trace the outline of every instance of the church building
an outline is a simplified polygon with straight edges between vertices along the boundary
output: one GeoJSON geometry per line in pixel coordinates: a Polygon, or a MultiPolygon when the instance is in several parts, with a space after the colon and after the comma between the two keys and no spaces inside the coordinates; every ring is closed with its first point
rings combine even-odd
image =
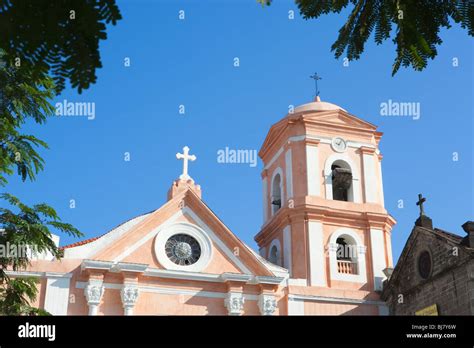
{"type": "Polygon", "coordinates": [[[388,272],[389,277],[384,283],[382,298],[389,305],[390,315],[474,315],[474,221],[466,221],[462,226],[467,235],[463,237],[438,228],[434,228],[432,221],[424,212],[423,207],[424,198],[419,195],[421,200],[417,204],[421,206],[420,214],[402,252],[396,267],[388,272]]]}
{"type": "Polygon", "coordinates": [[[387,269],[392,268],[391,232],[395,222],[384,207],[380,144],[382,135],[375,126],[351,114],[339,106],[322,101],[317,96],[314,101],[297,107],[271,127],[258,154],[264,165],[261,173],[263,224],[255,236],[258,252],[242,242],[204,202],[201,189],[188,174],[188,163],[196,159],[187,147],[177,157],[183,161],[183,174],[171,184],[166,203],[156,210],[132,218],[103,235],[62,247],[65,255],[59,260],[43,255],[33,260],[29,269],[23,272],[10,272],[12,276],[33,276],[39,279],[39,294],[35,305],[55,315],[371,315],[387,315],[389,309],[379,296],[387,269]]]}

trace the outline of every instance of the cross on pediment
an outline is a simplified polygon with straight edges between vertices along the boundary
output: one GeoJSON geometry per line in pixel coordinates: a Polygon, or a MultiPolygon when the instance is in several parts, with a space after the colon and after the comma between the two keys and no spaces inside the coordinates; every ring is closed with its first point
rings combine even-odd
{"type": "Polygon", "coordinates": [[[422,197],[422,194],[418,194],[418,202],[415,204],[418,205],[420,208],[420,216],[424,216],[425,214],[423,204],[426,200],[426,198],[422,197]]]}
{"type": "Polygon", "coordinates": [[[186,147],[183,147],[183,153],[177,153],[176,156],[177,159],[183,159],[183,171],[179,178],[183,180],[188,180],[192,178],[188,175],[188,161],[194,161],[197,159],[195,155],[189,155],[189,150],[190,150],[188,146],[184,146],[186,147]]]}

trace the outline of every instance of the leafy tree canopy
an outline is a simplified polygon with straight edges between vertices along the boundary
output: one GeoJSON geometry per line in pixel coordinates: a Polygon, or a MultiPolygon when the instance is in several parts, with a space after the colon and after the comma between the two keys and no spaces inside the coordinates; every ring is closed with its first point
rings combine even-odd
{"type": "MultiPolygon", "coordinates": [[[[374,33],[374,39],[377,45],[390,38],[394,29],[393,41],[396,46],[396,57],[392,69],[392,75],[396,74],[400,66],[411,67],[419,72],[427,66],[428,59],[434,59],[437,54],[437,48],[442,42],[439,33],[441,28],[450,28],[452,21],[468,31],[468,35],[474,36],[474,1],[470,0],[332,0],[295,0],[303,19],[312,19],[328,13],[339,13],[348,6],[352,8],[345,24],[340,28],[338,37],[332,46],[336,58],[340,58],[344,53],[349,60],[355,60],[359,59],[370,36],[374,33]]],[[[268,5],[272,0],[264,0],[268,5]]]]}
{"type": "Polygon", "coordinates": [[[48,102],[55,96],[54,81],[46,74],[34,73],[34,69],[26,63],[21,68],[17,68],[11,64],[11,60],[0,48],[0,120],[0,187],[7,183],[7,175],[14,174],[14,167],[23,180],[27,178],[33,180],[38,172],[43,169],[44,162],[36,150],[36,146],[47,148],[47,144],[32,135],[26,135],[19,132],[20,128],[29,117],[37,123],[44,123],[48,116],[52,116],[55,108],[48,102]]]}
{"type": "Polygon", "coordinates": [[[17,59],[16,64],[30,63],[34,68],[34,72],[39,74],[50,73],[56,85],[56,92],[60,93],[65,87],[68,78],[72,87],[77,89],[80,93],[96,81],[96,69],[102,67],[99,50],[99,41],[107,39],[106,24],[114,24],[121,19],[121,14],[114,0],[37,0],[33,1],[15,0],[0,0],[0,48],[4,49],[8,55],[17,59]]]}
{"type": "Polygon", "coordinates": [[[22,278],[10,279],[6,271],[11,270],[16,271],[26,268],[29,263],[29,252],[39,253],[49,252],[58,259],[62,254],[60,249],[56,246],[51,238],[50,227],[73,236],[82,236],[80,232],[70,224],[62,222],[54,209],[46,204],[36,204],[31,207],[21,203],[19,199],[9,194],[1,194],[0,198],[10,204],[16,211],[0,207],[0,245],[11,245],[15,246],[16,253],[10,253],[6,247],[0,255],[0,284],[4,284],[0,288],[0,313],[11,315],[44,315],[48,312],[34,308],[29,304],[37,298],[37,278],[22,278]]]}

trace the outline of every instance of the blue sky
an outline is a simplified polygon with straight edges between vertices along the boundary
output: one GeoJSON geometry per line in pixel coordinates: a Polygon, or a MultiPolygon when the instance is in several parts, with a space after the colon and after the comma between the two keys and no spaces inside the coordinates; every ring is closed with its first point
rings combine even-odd
{"type": "MultiPolygon", "coordinates": [[[[426,211],[437,227],[464,235],[460,225],[473,217],[473,107],[473,50],[472,39],[458,26],[442,31],[443,43],[435,60],[421,73],[403,67],[395,77],[390,76],[396,49],[390,40],[379,46],[370,40],[360,60],[353,62],[347,67],[330,52],[330,48],[346,18],[346,14],[323,16],[317,20],[303,21],[292,1],[276,1],[269,7],[263,8],[254,1],[162,1],[118,1],[123,18],[116,27],[108,27],[108,39],[100,45],[103,68],[98,71],[98,82],[82,94],[69,89],[53,101],[95,102],[95,120],[84,117],[53,117],[45,126],[29,125],[24,128],[47,142],[51,150],[42,151],[47,166],[34,183],[23,183],[13,176],[5,190],[30,203],[46,202],[56,208],[60,216],[80,229],[89,238],[102,234],[133,217],[160,207],[166,200],[167,190],[180,173],[182,164],[174,156],[186,144],[199,159],[190,165],[190,174],[202,188],[204,200],[231,230],[251,246],[256,247],[253,237],[262,225],[261,162],[253,168],[246,164],[222,164],[217,162],[217,151],[226,147],[237,149],[259,149],[271,125],[284,117],[290,104],[297,105],[311,101],[315,83],[308,76],[317,71],[323,78],[320,85],[322,99],[339,105],[355,115],[377,125],[384,134],[381,144],[386,209],[399,221],[393,231],[393,253],[396,261],[419,213],[415,203],[420,192],[427,196],[426,211]],[[384,117],[380,115],[380,103],[389,101],[420,102],[422,116],[416,121],[407,117],[384,117]],[[288,20],[288,10],[295,10],[295,20],[288,20]],[[185,20],[178,20],[179,10],[185,10],[185,20]],[[179,104],[185,105],[185,115],[178,113],[179,104]],[[125,57],[130,57],[131,67],[124,67],[125,57]],[[241,60],[238,68],[233,66],[235,56],[241,60]],[[125,152],[130,152],[131,161],[124,161],[125,152]],[[73,210],[69,206],[71,198],[77,203],[73,210]],[[460,64],[453,68],[452,60],[456,57],[460,64]],[[398,208],[398,200],[404,200],[404,208],[398,208]],[[453,161],[453,152],[458,152],[458,161],[453,161]]],[[[77,240],[61,236],[61,246],[77,240]]]]}

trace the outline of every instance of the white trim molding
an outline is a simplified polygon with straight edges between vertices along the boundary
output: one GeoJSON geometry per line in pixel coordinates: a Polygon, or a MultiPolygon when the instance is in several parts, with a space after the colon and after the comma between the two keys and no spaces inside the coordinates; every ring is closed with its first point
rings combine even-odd
{"type": "Polygon", "coordinates": [[[288,315],[304,315],[305,313],[305,303],[303,299],[297,298],[293,295],[288,295],[288,315]]]}
{"type": "Polygon", "coordinates": [[[307,190],[309,196],[321,196],[321,175],[319,161],[319,149],[317,145],[307,144],[306,147],[306,155],[307,177],[307,190]]]}
{"type": "MultiPolygon", "coordinates": [[[[333,137],[315,136],[306,134],[304,135],[300,135],[292,136],[288,138],[288,141],[293,142],[295,142],[307,140],[315,140],[320,142],[318,143],[324,144],[331,145],[333,137]]],[[[378,149],[373,144],[354,141],[346,139],[347,146],[350,147],[358,149],[358,148],[365,147],[372,148],[376,149],[376,153],[378,153],[378,149]]]]}
{"type": "Polygon", "coordinates": [[[311,295],[289,294],[288,296],[288,300],[310,301],[319,302],[341,303],[342,304],[359,304],[374,305],[381,306],[386,304],[381,301],[367,300],[363,299],[345,298],[331,297],[311,295]]]}
{"type": "Polygon", "coordinates": [[[291,227],[292,226],[288,225],[284,227],[283,232],[283,267],[289,270],[289,273],[291,277],[292,271],[292,244],[291,227]]]}
{"type": "MultiPolygon", "coordinates": [[[[208,298],[217,298],[224,299],[228,296],[228,292],[220,292],[208,291],[196,290],[177,288],[166,287],[147,285],[138,285],[139,293],[150,293],[172,295],[177,295],[192,296],[208,298]]],[[[120,291],[123,287],[123,284],[115,283],[103,283],[103,289],[120,291]]],[[[245,293],[242,293],[242,295],[245,299],[245,301],[258,301],[258,295],[245,293]]],[[[76,288],[81,289],[85,289],[88,283],[84,282],[76,282],[76,288]]]]}
{"type": "Polygon", "coordinates": [[[383,271],[387,266],[385,259],[384,234],[383,230],[371,228],[370,231],[370,240],[372,261],[374,280],[374,290],[382,290],[383,281],[386,277],[383,271]]]}
{"type": "Polygon", "coordinates": [[[68,276],[56,277],[58,276],[48,277],[47,275],[46,290],[44,306],[44,309],[53,315],[67,315],[68,313],[69,296],[70,286],[70,282],[71,278],[68,276]]]}
{"type": "Polygon", "coordinates": [[[339,228],[331,234],[330,240],[328,246],[330,269],[330,279],[332,280],[356,282],[357,283],[367,283],[366,258],[366,249],[357,233],[351,229],[347,228],[339,228]],[[338,272],[337,253],[338,246],[337,243],[337,238],[346,235],[352,238],[356,244],[356,250],[357,270],[358,274],[346,274],[338,272]]]}
{"type": "Polygon", "coordinates": [[[289,278],[287,282],[288,285],[293,286],[308,286],[309,284],[307,279],[301,278],[289,278]]]}
{"type": "Polygon", "coordinates": [[[309,251],[310,273],[310,280],[311,286],[320,286],[327,287],[326,274],[326,266],[324,249],[323,234],[323,226],[321,222],[317,221],[308,221],[308,235],[309,251]]]}
{"type": "Polygon", "coordinates": [[[384,208],[384,194],[383,179],[382,168],[382,164],[381,160],[378,160],[376,163],[378,168],[379,178],[379,183],[380,203],[384,208]]]}
{"type": "Polygon", "coordinates": [[[266,176],[262,181],[263,201],[263,222],[265,223],[268,219],[268,179],[266,176]]]}
{"type": "Polygon", "coordinates": [[[70,282],[72,277],[72,273],[49,272],[27,271],[5,271],[6,274],[11,277],[23,277],[46,278],[46,285],[44,309],[53,315],[67,315],[69,302],[70,282]]]}
{"type": "Polygon", "coordinates": [[[264,168],[264,170],[267,170],[277,159],[283,152],[283,147],[281,147],[277,152],[266,165],[264,168]]]}
{"type": "Polygon", "coordinates": [[[112,268],[115,264],[115,262],[111,261],[91,260],[86,259],[82,261],[81,266],[81,270],[90,269],[101,270],[108,271],[112,269],[112,268]]]}
{"type": "Polygon", "coordinates": [[[222,274],[221,273],[220,277],[224,283],[225,282],[231,281],[238,282],[242,282],[246,283],[250,281],[253,277],[252,275],[248,274],[240,274],[227,272],[222,274]]]}
{"type": "Polygon", "coordinates": [[[365,192],[365,203],[378,203],[377,190],[379,184],[376,175],[375,160],[376,156],[372,153],[366,153],[364,152],[362,157],[363,161],[364,184],[365,192]]]}
{"type": "Polygon", "coordinates": [[[204,273],[196,272],[190,272],[179,270],[166,270],[154,268],[149,268],[144,272],[144,276],[153,277],[175,279],[181,279],[194,281],[217,282],[222,282],[219,274],[204,273]]]}
{"type": "Polygon", "coordinates": [[[72,273],[51,272],[31,271],[10,271],[8,270],[4,272],[9,276],[12,277],[33,277],[44,278],[72,278],[72,273]]]}
{"type": "Polygon", "coordinates": [[[144,276],[163,278],[188,280],[195,281],[213,282],[220,283],[230,280],[234,280],[244,282],[250,284],[281,284],[285,279],[284,277],[274,276],[254,276],[250,274],[225,273],[221,274],[204,273],[169,270],[165,270],[153,268],[149,268],[144,272],[144,276]]]}
{"type": "Polygon", "coordinates": [[[86,259],[92,257],[100,251],[105,249],[113,243],[139,223],[147,217],[153,213],[148,213],[136,217],[120,225],[114,229],[97,239],[89,243],[73,247],[69,247],[64,250],[64,259],[86,259]]]}
{"type": "Polygon", "coordinates": [[[282,283],[285,279],[284,277],[280,277],[264,276],[255,276],[253,281],[250,283],[255,284],[267,284],[278,285],[282,283]]]}
{"type": "Polygon", "coordinates": [[[144,273],[143,272],[148,268],[148,264],[129,263],[127,262],[119,262],[113,266],[112,270],[119,272],[144,273]]]}
{"type": "Polygon", "coordinates": [[[292,152],[289,148],[285,154],[285,160],[286,180],[287,196],[287,200],[291,199],[293,196],[293,177],[292,156],[292,152]]]}

